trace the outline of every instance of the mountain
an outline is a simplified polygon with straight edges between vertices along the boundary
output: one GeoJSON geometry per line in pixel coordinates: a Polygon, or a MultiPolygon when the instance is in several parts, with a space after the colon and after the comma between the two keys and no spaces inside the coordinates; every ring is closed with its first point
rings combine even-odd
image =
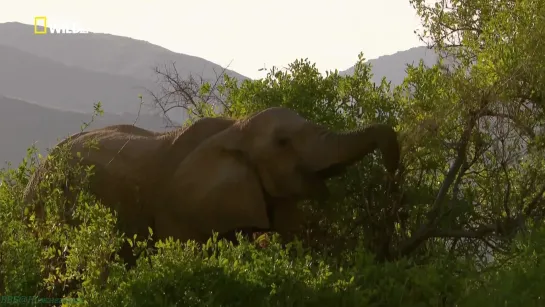
{"type": "MultiPolygon", "coordinates": [[[[221,66],[201,58],[177,53],[141,40],[107,34],[96,33],[61,35],[34,35],[34,26],[14,22],[0,23],[0,166],[5,160],[17,164],[24,156],[27,148],[35,141],[41,152],[69,134],[79,131],[81,124],[90,121],[94,103],[101,101],[105,114],[97,119],[89,128],[94,128],[123,123],[132,124],[139,113],[137,126],[161,132],[165,124],[156,111],[145,106],[141,109],[139,95],[143,96],[144,101],[149,103],[151,99],[146,90],[156,92],[159,88],[153,70],[154,66],[169,65],[174,62],[181,77],[191,74],[201,76],[205,79],[215,79],[217,74],[223,71],[221,66]]],[[[226,73],[241,81],[247,77],[227,69],[226,73]]],[[[184,114],[177,112],[179,116],[170,118],[179,123],[185,120],[184,114]]]]}
{"type": "Polygon", "coordinates": [[[158,87],[154,82],[130,77],[90,71],[78,67],[70,66],[25,52],[12,47],[5,46],[0,44],[0,94],[10,97],[15,97],[47,107],[51,107],[69,111],[86,112],[92,111],[93,104],[100,100],[103,104],[104,110],[113,113],[119,113],[126,112],[136,114],[139,106],[138,94],[147,94],[143,88],[154,90],[158,87]]]}
{"type": "MultiPolygon", "coordinates": [[[[95,33],[60,35],[56,34],[34,35],[34,25],[28,25],[16,22],[9,22],[0,24],[0,44],[16,48],[25,52],[71,66],[78,67],[92,71],[119,75],[146,80],[154,80],[154,75],[152,69],[155,65],[161,66],[175,61],[179,74],[183,77],[191,73],[200,75],[205,79],[215,79],[216,73],[220,73],[224,69],[219,65],[198,57],[173,52],[167,49],[142,40],[108,34],[95,33]]],[[[231,70],[226,70],[227,74],[241,80],[248,78],[231,70]]],[[[42,30],[43,26],[37,29],[42,30]]]]}
{"type": "MultiPolygon", "coordinates": [[[[15,97],[44,106],[80,112],[90,112],[94,103],[101,100],[105,111],[113,113],[126,112],[136,114],[139,109],[139,94],[147,104],[153,100],[146,90],[157,93],[159,87],[152,69],[156,65],[169,65],[174,62],[181,78],[192,73],[207,79],[216,79],[216,73],[223,71],[220,66],[204,59],[177,53],[149,43],[125,37],[96,33],[63,35],[59,34],[35,35],[33,26],[14,22],[0,24],[0,90],[0,94],[10,97],[15,97]]],[[[184,114],[171,112],[169,115],[182,122],[185,118],[184,114]]],[[[235,72],[225,71],[240,80],[247,78],[235,72]]],[[[150,108],[143,108],[142,112],[151,113],[150,108]]]]}
{"type": "MultiPolygon", "coordinates": [[[[16,166],[26,154],[26,149],[35,142],[38,149],[44,154],[46,149],[54,146],[60,140],[71,134],[79,132],[83,122],[91,122],[91,114],[85,114],[48,108],[16,99],[0,96],[0,169],[7,160],[16,166]]],[[[98,128],[116,124],[133,124],[136,118],[137,120],[136,126],[155,131],[165,131],[163,122],[154,116],[141,114],[138,119],[136,115],[126,113],[122,115],[104,113],[104,115],[96,118],[91,124],[88,129],[98,128]]]]}
{"type": "MultiPolygon", "coordinates": [[[[390,55],[385,55],[368,61],[372,66],[373,77],[372,81],[377,84],[381,83],[383,77],[386,77],[387,81],[391,81],[392,86],[401,84],[406,76],[406,65],[411,64],[418,65],[419,61],[422,59],[427,66],[432,66],[438,61],[438,55],[433,50],[429,49],[425,46],[421,46],[419,47],[415,47],[404,51],[400,51],[390,55]]],[[[346,70],[339,73],[342,75],[352,75],[354,72],[354,65],[346,70]]]]}

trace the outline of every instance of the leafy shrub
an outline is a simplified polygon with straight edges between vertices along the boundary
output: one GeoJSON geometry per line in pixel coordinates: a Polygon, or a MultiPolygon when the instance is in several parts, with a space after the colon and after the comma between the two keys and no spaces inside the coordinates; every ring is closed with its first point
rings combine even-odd
{"type": "Polygon", "coordinates": [[[216,238],[201,246],[193,242],[155,241],[155,249],[148,248],[148,238],[127,238],[116,230],[116,213],[106,208],[88,192],[87,182],[94,169],[69,166],[67,153],[61,148],[48,158],[52,170],[41,174],[39,210],[25,204],[22,196],[31,175],[39,170],[33,149],[18,168],[1,171],[0,193],[0,292],[1,296],[78,297],[85,306],[364,306],[544,306],[545,280],[545,234],[544,219],[545,175],[543,125],[545,121],[543,106],[545,72],[543,65],[543,33],[532,29],[544,27],[545,8],[537,0],[507,1],[453,2],[449,9],[420,0],[410,0],[426,25],[425,38],[432,40],[439,50],[457,56],[456,66],[445,69],[443,61],[432,67],[409,66],[404,84],[392,88],[385,80],[379,85],[371,84],[371,69],[361,54],[352,76],[342,76],[335,72],[321,74],[309,60],[297,60],[284,71],[273,69],[266,78],[240,83],[226,76],[216,88],[208,84],[196,88],[196,103],[186,108],[198,116],[245,116],[269,106],[286,106],[313,121],[339,129],[352,129],[370,122],[386,122],[398,129],[402,143],[402,167],[393,185],[387,179],[377,157],[371,156],[331,182],[332,198],[325,203],[307,202],[301,204],[309,218],[301,228],[298,240],[284,244],[275,236],[264,246],[242,239],[236,246],[216,238]],[[143,250],[136,267],[128,271],[117,255],[123,241],[130,240],[135,252],[143,250]],[[209,97],[214,97],[222,108],[210,104],[209,97]],[[479,27],[478,31],[467,30],[468,26],[479,27]],[[463,47],[447,48],[449,44],[463,47]]]}

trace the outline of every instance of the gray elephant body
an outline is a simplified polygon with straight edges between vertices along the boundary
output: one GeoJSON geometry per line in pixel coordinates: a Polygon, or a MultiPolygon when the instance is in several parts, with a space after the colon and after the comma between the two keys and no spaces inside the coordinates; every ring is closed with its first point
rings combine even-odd
{"type": "MultiPolygon", "coordinates": [[[[396,133],[387,125],[375,124],[358,131],[337,133],[307,121],[291,110],[283,108],[271,108],[239,121],[222,118],[204,118],[185,129],[160,134],[127,125],[113,126],[76,134],[61,143],[70,142],[72,155],[81,152],[82,164],[95,165],[95,173],[91,182],[91,191],[106,205],[117,210],[122,230],[130,236],[134,234],[146,236],[148,227],[152,227],[157,238],[162,239],[172,236],[183,241],[190,239],[205,242],[213,232],[226,233],[235,229],[270,229],[286,233],[298,228],[303,215],[295,204],[301,200],[328,196],[325,180],[357,161],[377,148],[382,152],[386,167],[392,174],[399,164],[399,146],[396,133]],[[84,148],[82,144],[90,139],[96,139],[98,150],[84,148]]],[[[33,177],[25,193],[25,199],[29,202],[35,201],[36,187],[47,168],[45,164],[33,177]]]]}

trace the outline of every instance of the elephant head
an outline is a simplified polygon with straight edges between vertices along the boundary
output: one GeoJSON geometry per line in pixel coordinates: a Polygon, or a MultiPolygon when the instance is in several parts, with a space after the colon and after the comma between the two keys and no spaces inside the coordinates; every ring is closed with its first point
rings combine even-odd
{"type": "MultiPolygon", "coordinates": [[[[335,132],[306,120],[293,111],[285,108],[270,108],[243,120],[238,121],[227,129],[213,136],[194,150],[178,167],[170,181],[167,193],[171,208],[177,208],[162,223],[175,225],[181,222],[193,229],[200,229],[202,236],[209,235],[211,231],[223,232],[239,228],[248,228],[271,229],[271,222],[269,218],[270,206],[284,206],[282,210],[277,211],[289,215],[291,210],[285,210],[286,206],[294,207],[294,203],[299,200],[325,197],[328,193],[325,180],[340,173],[346,168],[377,149],[381,151],[385,167],[389,173],[394,173],[398,167],[400,156],[397,134],[390,126],[383,124],[372,124],[358,130],[347,132],[335,132]]],[[[275,215],[275,221],[282,218],[275,215]]]]}
{"type": "Polygon", "coordinates": [[[323,196],[323,192],[327,190],[324,184],[324,180],[342,172],[348,166],[359,160],[378,148],[382,154],[385,166],[390,173],[394,173],[398,167],[399,159],[399,147],[396,133],[390,126],[383,124],[373,124],[359,130],[341,133],[335,132],[306,120],[293,111],[285,108],[271,108],[255,115],[240,125],[241,143],[238,147],[256,167],[265,190],[270,196],[277,198],[307,198],[323,196]]]}

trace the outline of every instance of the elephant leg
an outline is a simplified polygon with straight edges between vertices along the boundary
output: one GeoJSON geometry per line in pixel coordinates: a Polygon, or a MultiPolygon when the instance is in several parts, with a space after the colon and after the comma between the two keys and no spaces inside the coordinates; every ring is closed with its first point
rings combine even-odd
{"type": "Polygon", "coordinates": [[[242,236],[247,239],[250,239],[250,237],[253,232],[251,229],[235,229],[233,230],[222,233],[218,235],[218,240],[224,239],[235,244],[236,244],[240,243],[238,242],[236,234],[241,231],[242,236]]]}
{"type": "MultiPolygon", "coordinates": [[[[142,252],[140,252],[135,255],[133,253],[133,249],[127,241],[126,241],[122,243],[121,248],[118,254],[122,261],[124,262],[127,269],[131,269],[135,267],[136,265],[137,260],[140,256],[142,252]]],[[[155,250],[154,244],[154,240],[147,242],[147,248],[153,250],[155,250]]],[[[115,256],[115,255],[116,254],[114,254],[111,259],[112,261],[115,256]]]]}
{"type": "Polygon", "coordinates": [[[225,239],[236,244],[238,244],[236,233],[241,232],[244,237],[249,240],[254,239],[252,235],[256,233],[262,233],[272,231],[276,232],[287,242],[293,241],[295,237],[300,231],[305,221],[305,213],[297,206],[297,202],[292,200],[269,199],[267,200],[268,206],[267,211],[272,228],[268,229],[253,227],[241,228],[222,233],[218,237],[218,239],[225,239]]]}
{"type": "Polygon", "coordinates": [[[128,269],[130,269],[136,266],[137,255],[136,257],[135,255],[134,257],[132,248],[129,244],[127,241],[123,242],[120,250],[119,253],[120,258],[122,259],[128,269]]]}
{"type": "Polygon", "coordinates": [[[241,228],[226,232],[219,235],[218,234],[218,239],[225,239],[235,244],[239,243],[237,239],[236,234],[237,232],[241,232],[242,235],[245,239],[250,240],[254,239],[253,235],[258,232],[266,232],[271,230],[269,229],[265,229],[254,227],[250,227],[246,228],[241,228]]]}
{"type": "Polygon", "coordinates": [[[292,200],[274,200],[271,204],[271,212],[270,217],[272,226],[271,230],[277,232],[287,243],[295,239],[296,234],[300,232],[301,228],[304,224],[305,220],[305,213],[297,206],[297,202],[292,200]]]}
{"type": "Polygon", "coordinates": [[[155,214],[154,221],[154,235],[157,240],[164,240],[171,236],[175,240],[180,240],[183,244],[189,240],[193,240],[199,243],[205,243],[212,235],[212,233],[208,234],[198,232],[192,222],[187,218],[180,217],[178,214],[174,214],[169,211],[163,210],[155,214]]]}
{"type": "MultiPolygon", "coordinates": [[[[141,254],[133,255],[133,248],[126,239],[133,239],[133,235],[136,234],[137,236],[136,240],[142,240],[148,237],[144,232],[140,231],[136,232],[132,229],[118,224],[120,230],[126,234],[126,238],[122,243],[119,252],[117,253],[122,261],[123,261],[128,269],[130,269],[136,266],[136,261],[141,254]]],[[[153,242],[148,242],[148,248],[153,248],[153,242]]],[[[111,260],[114,260],[115,254],[111,255],[111,260]]]]}

